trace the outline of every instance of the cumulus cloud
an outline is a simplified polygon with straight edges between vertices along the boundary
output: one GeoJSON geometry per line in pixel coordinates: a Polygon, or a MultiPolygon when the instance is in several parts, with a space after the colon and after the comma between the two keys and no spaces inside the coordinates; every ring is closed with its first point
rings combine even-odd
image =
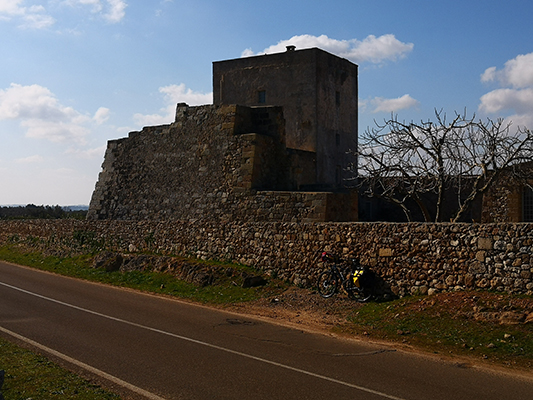
{"type": "Polygon", "coordinates": [[[418,106],[419,102],[408,94],[406,94],[400,97],[389,99],[380,97],[376,97],[366,100],[360,99],[358,105],[360,112],[364,112],[369,111],[373,113],[385,112],[389,113],[393,113],[418,106]]]}
{"type": "Polygon", "coordinates": [[[533,86],[533,53],[523,55],[519,55],[515,58],[506,62],[504,68],[498,71],[496,67],[491,67],[485,70],[481,77],[482,82],[487,82],[498,81],[503,86],[510,86],[518,89],[533,86]]]}
{"type": "Polygon", "coordinates": [[[99,125],[103,124],[105,122],[109,119],[110,115],[110,111],[109,109],[104,107],[100,107],[96,112],[93,118],[94,121],[99,125]]]}
{"type": "Polygon", "coordinates": [[[365,62],[376,63],[382,63],[386,61],[394,61],[404,57],[411,52],[414,46],[412,43],[405,43],[400,41],[392,34],[388,34],[377,37],[372,34],[362,40],[355,39],[345,40],[338,40],[330,38],[325,35],[318,36],[306,35],[297,35],[287,40],[283,40],[265,49],[261,52],[255,53],[250,49],[243,50],[242,57],[260,54],[282,52],[286,50],[286,46],[293,45],[298,49],[318,47],[324,50],[350,60],[355,63],[361,63],[365,62]]]}
{"type": "Polygon", "coordinates": [[[0,0],[0,13],[6,14],[9,15],[15,15],[21,13],[22,8],[21,4],[24,0],[0,0]]]}
{"type": "Polygon", "coordinates": [[[533,86],[532,88],[522,89],[517,90],[517,89],[506,88],[494,90],[482,96],[481,101],[480,109],[485,112],[490,113],[496,113],[505,110],[513,110],[519,114],[524,114],[533,112],[533,86]]]}
{"type": "Polygon", "coordinates": [[[376,97],[369,102],[373,107],[373,113],[384,112],[391,113],[410,108],[416,107],[419,103],[416,99],[412,98],[408,93],[398,98],[386,99],[387,98],[376,97]]]}
{"type": "Polygon", "coordinates": [[[93,14],[97,14],[101,16],[110,23],[117,23],[121,21],[125,16],[125,10],[127,6],[127,2],[123,0],[65,0],[64,4],[74,7],[77,6],[84,6],[88,7],[93,14]]]}
{"type": "Polygon", "coordinates": [[[0,91],[0,120],[17,120],[22,127],[26,128],[26,137],[44,139],[54,142],[60,142],[73,141],[77,143],[84,143],[89,130],[86,126],[92,122],[101,123],[107,118],[109,110],[101,108],[96,112],[94,119],[82,114],[71,107],[62,105],[52,92],[48,89],[37,84],[25,86],[12,83],[9,88],[0,91]]]}
{"type": "Polygon", "coordinates": [[[212,103],[213,99],[213,93],[206,93],[196,92],[186,87],[185,84],[182,83],[178,85],[171,85],[164,87],[162,87],[158,90],[165,95],[166,100],[175,103],[184,102],[190,105],[199,105],[212,103]]]}
{"type": "Polygon", "coordinates": [[[25,6],[25,0],[0,0],[0,19],[9,20],[16,18],[20,20],[20,27],[40,29],[48,27],[55,23],[55,19],[46,13],[46,9],[41,5],[37,5],[25,6]]]}
{"type": "Polygon", "coordinates": [[[208,104],[212,104],[213,100],[213,93],[206,93],[196,92],[188,88],[182,83],[178,85],[171,85],[159,88],[159,92],[163,94],[164,100],[166,106],[161,109],[159,114],[152,114],[148,115],[137,113],[133,117],[136,124],[140,126],[148,126],[166,124],[173,122],[175,117],[175,109],[177,103],[186,103],[190,106],[208,104]]]}
{"type": "Polygon", "coordinates": [[[488,114],[494,114],[506,112],[514,113],[514,115],[508,116],[507,119],[513,121],[515,124],[533,129],[533,53],[520,55],[506,62],[503,69],[499,70],[494,66],[486,69],[481,76],[481,81],[485,83],[496,83],[501,87],[487,93],[480,98],[479,110],[488,114]]]}
{"type": "MultiPolygon", "coordinates": [[[[42,29],[53,25],[56,21],[52,16],[48,14],[44,6],[39,4],[26,6],[27,0],[0,0],[0,19],[9,20],[14,19],[21,20],[19,27],[28,28],[42,29]]],[[[60,4],[73,7],[85,7],[93,14],[98,14],[105,20],[110,23],[119,23],[126,15],[125,11],[128,6],[126,0],[63,0],[60,4]]]]}
{"type": "Polygon", "coordinates": [[[125,16],[125,10],[127,6],[126,2],[122,0],[107,0],[107,7],[106,11],[103,15],[106,20],[111,23],[116,23],[121,21],[125,16]]]}

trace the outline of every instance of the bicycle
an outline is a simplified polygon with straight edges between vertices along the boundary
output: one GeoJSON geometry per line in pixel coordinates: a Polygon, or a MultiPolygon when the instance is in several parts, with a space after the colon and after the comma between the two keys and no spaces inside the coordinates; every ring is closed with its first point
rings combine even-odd
{"type": "Polygon", "coordinates": [[[338,257],[327,252],[323,252],[321,258],[325,265],[329,265],[329,269],[321,273],[318,280],[318,291],[321,296],[325,298],[329,298],[339,291],[341,286],[351,299],[357,300],[359,302],[365,302],[372,298],[372,292],[373,274],[366,266],[361,266],[356,259],[351,259],[351,265],[343,268],[339,266],[340,262],[338,257]]]}

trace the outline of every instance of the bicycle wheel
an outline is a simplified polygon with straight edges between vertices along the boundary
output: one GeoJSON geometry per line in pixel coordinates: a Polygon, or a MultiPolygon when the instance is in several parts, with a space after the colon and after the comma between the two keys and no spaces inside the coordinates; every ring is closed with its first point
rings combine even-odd
{"type": "Polygon", "coordinates": [[[333,296],[338,289],[339,281],[338,279],[332,271],[324,271],[320,276],[318,280],[318,286],[317,286],[319,294],[323,297],[326,298],[333,296]]]}
{"type": "Polygon", "coordinates": [[[372,295],[370,291],[363,288],[359,288],[355,286],[350,286],[352,287],[346,288],[348,295],[348,296],[352,299],[362,303],[366,302],[371,299],[372,295]]]}

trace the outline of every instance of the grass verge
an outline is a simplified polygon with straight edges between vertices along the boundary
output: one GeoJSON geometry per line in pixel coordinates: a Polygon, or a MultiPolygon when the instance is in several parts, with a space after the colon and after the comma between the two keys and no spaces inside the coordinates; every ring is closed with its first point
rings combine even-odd
{"type": "Polygon", "coordinates": [[[503,323],[501,317],[526,315],[533,312],[533,299],[529,296],[521,296],[483,291],[470,291],[472,292],[442,293],[430,296],[418,296],[408,297],[385,303],[369,303],[348,315],[349,323],[338,329],[346,333],[368,336],[375,339],[397,342],[417,347],[436,354],[466,356],[480,361],[529,370],[533,369],[533,321],[529,323],[510,321],[503,323]]]}
{"type": "MultiPolygon", "coordinates": [[[[126,287],[148,292],[169,295],[198,302],[213,304],[224,304],[249,301],[280,292],[285,288],[280,282],[272,281],[268,285],[254,288],[244,288],[234,283],[231,277],[221,274],[215,285],[200,287],[180,280],[168,273],[144,272],[137,271],[123,272],[107,272],[103,269],[92,268],[92,257],[88,255],[63,258],[54,256],[46,256],[36,252],[26,252],[14,245],[0,246],[0,259],[10,262],[68,276],[122,287],[126,287]]],[[[0,338],[0,370],[6,370],[6,375],[3,394],[6,400],[15,399],[78,399],[82,400],[119,399],[119,396],[109,393],[65,370],[43,357],[9,343],[0,338]]],[[[253,269],[233,264],[212,262],[209,266],[224,269],[230,268],[252,274],[257,273],[253,269]]]]}
{"type": "MultiPolygon", "coordinates": [[[[132,271],[124,272],[118,271],[108,272],[103,269],[92,268],[92,255],[86,255],[67,257],[46,256],[36,252],[26,252],[14,245],[0,246],[0,259],[22,265],[67,276],[153,293],[164,294],[203,303],[218,304],[224,304],[254,300],[265,296],[269,296],[281,291],[286,287],[281,281],[270,280],[269,285],[251,288],[244,288],[234,282],[233,277],[220,274],[215,284],[201,287],[178,279],[170,273],[141,271],[132,271]]],[[[229,268],[253,275],[259,273],[250,267],[222,262],[215,262],[191,261],[187,262],[197,262],[223,271],[229,268]]]]}
{"type": "Polygon", "coordinates": [[[32,399],[95,400],[120,399],[120,397],[60,367],[46,358],[29,351],[0,338],[0,369],[5,370],[5,378],[2,392],[6,400],[32,399]]]}
{"type": "MultiPolygon", "coordinates": [[[[328,313],[335,313],[348,321],[334,328],[338,333],[365,336],[374,339],[400,343],[423,349],[431,353],[465,357],[482,362],[529,370],[533,369],[533,322],[527,323],[502,324],[500,317],[506,313],[527,315],[533,313],[533,298],[529,296],[520,296],[482,291],[443,293],[430,296],[408,297],[388,302],[347,305],[345,301],[337,310],[329,298],[324,305],[328,308],[328,313]]],[[[281,296],[287,285],[271,279],[268,285],[257,288],[243,288],[232,281],[232,277],[221,275],[214,285],[199,287],[179,280],[169,273],[139,272],[110,272],[92,268],[92,257],[88,255],[68,258],[45,256],[39,253],[28,253],[13,245],[0,247],[0,259],[65,275],[150,292],[164,294],[210,304],[229,304],[281,296]]],[[[229,268],[252,274],[258,273],[247,267],[224,263],[207,263],[211,266],[224,270],[229,268]]],[[[291,304],[289,299],[282,300],[290,307],[305,309],[310,303],[315,303],[317,295],[310,293],[311,298],[304,296],[298,304],[291,304]]]]}

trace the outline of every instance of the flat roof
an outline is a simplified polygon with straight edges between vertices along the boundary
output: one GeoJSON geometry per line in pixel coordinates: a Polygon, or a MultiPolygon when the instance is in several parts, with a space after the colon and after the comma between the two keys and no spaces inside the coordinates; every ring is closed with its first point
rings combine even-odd
{"type": "Polygon", "coordinates": [[[358,65],[345,58],[336,55],[326,51],[317,47],[311,47],[313,48],[308,48],[289,50],[283,52],[269,53],[262,54],[250,56],[245,56],[232,59],[223,60],[217,61],[213,61],[213,64],[217,63],[232,62],[244,60],[256,59],[266,57],[280,57],[284,55],[293,55],[297,53],[310,52],[319,52],[338,59],[343,60],[353,65],[357,66],[358,65]]]}

